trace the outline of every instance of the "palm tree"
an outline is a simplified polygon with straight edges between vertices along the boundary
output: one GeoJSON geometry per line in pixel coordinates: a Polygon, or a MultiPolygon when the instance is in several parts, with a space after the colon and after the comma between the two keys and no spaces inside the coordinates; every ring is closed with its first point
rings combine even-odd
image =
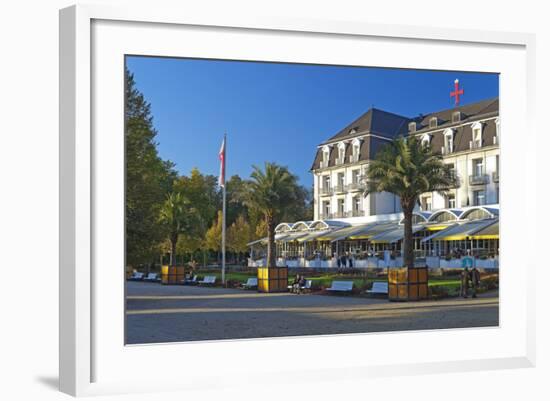
{"type": "Polygon", "coordinates": [[[190,231],[195,220],[196,210],[190,206],[190,202],[181,192],[172,192],[168,193],[160,211],[160,217],[161,223],[165,224],[169,232],[169,237],[171,249],[170,264],[172,266],[176,266],[176,248],[179,235],[184,232],[190,231]]]}
{"type": "Polygon", "coordinates": [[[257,211],[264,217],[266,225],[268,241],[267,248],[267,267],[276,267],[275,242],[275,229],[276,225],[285,213],[287,209],[296,203],[300,188],[297,182],[297,177],[290,173],[287,168],[273,163],[266,162],[263,171],[258,166],[253,166],[253,171],[251,174],[251,178],[247,183],[245,202],[248,207],[257,211]]]}
{"type": "Polygon", "coordinates": [[[433,152],[429,146],[425,146],[415,137],[411,136],[406,138],[398,137],[390,144],[381,149],[374,160],[369,165],[367,175],[367,189],[364,195],[377,192],[387,192],[397,195],[400,199],[401,208],[404,215],[404,234],[403,247],[404,263],[406,267],[410,268],[414,267],[414,258],[412,234],[413,209],[419,200],[419,196],[423,193],[436,191],[443,194],[455,185],[456,181],[451,175],[451,166],[443,163],[442,156],[433,152]]]}

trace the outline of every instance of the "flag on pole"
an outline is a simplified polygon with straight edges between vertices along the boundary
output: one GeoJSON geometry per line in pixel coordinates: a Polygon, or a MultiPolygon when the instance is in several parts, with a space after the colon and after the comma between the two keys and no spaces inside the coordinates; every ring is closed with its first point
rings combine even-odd
{"type": "Polygon", "coordinates": [[[225,185],[225,136],[224,138],[219,152],[220,166],[219,185],[222,187],[226,186],[225,185]]]}
{"type": "Polygon", "coordinates": [[[219,184],[222,189],[222,242],[221,246],[222,250],[222,282],[225,286],[226,281],[225,280],[226,258],[225,252],[226,234],[226,199],[225,176],[226,148],[226,135],[225,135],[219,152],[220,166],[219,184]]]}

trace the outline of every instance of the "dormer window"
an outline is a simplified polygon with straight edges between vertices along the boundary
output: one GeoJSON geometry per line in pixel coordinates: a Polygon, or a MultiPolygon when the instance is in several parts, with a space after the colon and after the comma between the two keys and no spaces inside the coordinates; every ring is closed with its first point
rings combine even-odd
{"type": "Polygon", "coordinates": [[[473,149],[481,148],[482,146],[482,127],[481,123],[478,122],[472,125],[472,139],[470,148],[473,149]]]}
{"type": "Polygon", "coordinates": [[[438,118],[436,117],[431,117],[429,121],[429,128],[437,128],[438,124],[438,118]]]}
{"type": "Polygon", "coordinates": [[[339,143],[337,151],[338,151],[337,155],[338,155],[336,162],[337,165],[344,164],[345,160],[345,146],[347,146],[343,143],[339,143]]]}
{"type": "Polygon", "coordinates": [[[452,123],[457,123],[461,121],[462,113],[459,111],[455,111],[457,112],[453,112],[452,117],[452,123]]]}
{"type": "Polygon", "coordinates": [[[495,120],[495,135],[493,139],[493,144],[496,145],[500,143],[500,120],[501,119],[497,118],[495,120]]]}
{"type": "Polygon", "coordinates": [[[350,160],[351,164],[359,161],[360,153],[361,140],[356,138],[352,143],[351,146],[352,146],[351,151],[350,160]]]}
{"type": "Polygon", "coordinates": [[[330,153],[330,149],[328,146],[324,146],[322,150],[322,156],[320,164],[320,168],[324,168],[328,167],[329,163],[330,153]]]}
{"type": "Polygon", "coordinates": [[[454,140],[454,132],[452,129],[448,129],[444,131],[444,145],[442,148],[442,154],[446,155],[452,153],[454,149],[453,138],[454,140]]]}
{"type": "Polygon", "coordinates": [[[417,126],[416,127],[416,122],[410,122],[408,125],[408,131],[411,133],[416,132],[417,126]]]}
{"type": "Polygon", "coordinates": [[[421,145],[424,147],[429,147],[431,139],[431,136],[427,134],[425,134],[424,136],[423,134],[421,141],[421,145]]]}
{"type": "Polygon", "coordinates": [[[352,127],[349,131],[349,134],[352,135],[357,133],[357,129],[354,127],[353,129],[352,127]]]}

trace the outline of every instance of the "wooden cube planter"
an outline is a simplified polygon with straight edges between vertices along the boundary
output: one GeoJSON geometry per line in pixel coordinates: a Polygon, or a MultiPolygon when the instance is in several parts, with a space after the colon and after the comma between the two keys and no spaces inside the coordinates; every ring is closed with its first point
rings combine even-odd
{"type": "Polygon", "coordinates": [[[258,292],[270,293],[273,292],[284,292],[288,291],[288,268],[284,267],[270,268],[262,267],[257,268],[258,286],[258,292]]]}
{"type": "Polygon", "coordinates": [[[419,267],[411,268],[402,267],[398,268],[388,268],[388,299],[391,301],[413,301],[425,299],[428,297],[428,267],[419,267]]]}
{"type": "Polygon", "coordinates": [[[175,267],[163,265],[161,271],[161,283],[165,285],[170,285],[181,284],[185,277],[184,266],[177,266],[175,267]]]}

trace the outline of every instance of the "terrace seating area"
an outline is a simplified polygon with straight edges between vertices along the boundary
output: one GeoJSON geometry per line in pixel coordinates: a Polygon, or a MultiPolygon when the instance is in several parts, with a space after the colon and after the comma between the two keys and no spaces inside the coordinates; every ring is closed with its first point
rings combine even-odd
{"type": "MultiPolygon", "coordinates": [[[[277,265],[295,268],[380,268],[397,267],[403,264],[401,252],[404,234],[402,215],[389,215],[382,219],[378,216],[371,222],[367,217],[353,224],[348,221],[337,220],[302,221],[294,223],[282,223],[277,226],[275,238],[277,258],[277,265]]],[[[461,267],[461,258],[467,256],[475,258],[477,267],[489,269],[498,269],[499,243],[499,205],[469,207],[461,209],[441,209],[434,212],[416,212],[413,217],[413,244],[415,255],[419,263],[433,269],[461,267]]],[[[265,265],[266,238],[249,243],[250,249],[249,267],[255,267],[265,265]]]]}

